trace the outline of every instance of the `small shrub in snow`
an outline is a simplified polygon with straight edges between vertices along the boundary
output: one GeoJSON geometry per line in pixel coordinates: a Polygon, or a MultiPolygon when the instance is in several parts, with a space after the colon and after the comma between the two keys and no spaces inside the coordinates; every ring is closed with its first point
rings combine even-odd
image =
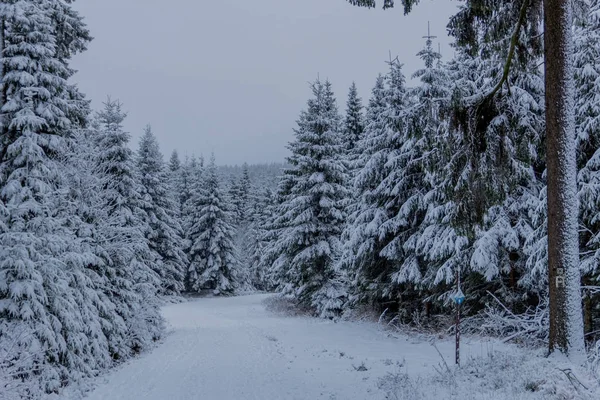
{"type": "Polygon", "coordinates": [[[424,399],[423,395],[423,391],[421,387],[422,382],[422,378],[412,379],[407,372],[399,372],[397,373],[391,373],[379,380],[378,387],[386,393],[386,399],[395,400],[419,400],[424,399]]]}
{"type": "Polygon", "coordinates": [[[263,303],[268,311],[276,314],[288,316],[305,316],[310,315],[311,311],[309,309],[300,307],[292,300],[281,295],[273,295],[273,296],[266,298],[263,303]]]}
{"type": "Polygon", "coordinates": [[[356,371],[360,372],[364,372],[370,370],[366,367],[365,362],[362,362],[360,365],[356,366],[353,365],[353,367],[356,371]]]}

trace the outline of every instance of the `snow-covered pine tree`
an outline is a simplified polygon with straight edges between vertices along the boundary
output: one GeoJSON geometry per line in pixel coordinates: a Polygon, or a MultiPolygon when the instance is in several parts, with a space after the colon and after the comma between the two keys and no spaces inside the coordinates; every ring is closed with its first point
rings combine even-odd
{"type": "Polygon", "coordinates": [[[350,156],[354,159],[356,155],[356,148],[359,142],[362,138],[365,127],[364,117],[362,111],[363,108],[362,103],[362,99],[359,97],[355,82],[353,82],[349,90],[348,98],[346,104],[346,115],[344,121],[344,142],[346,150],[350,156]]]}
{"type": "Polygon", "coordinates": [[[486,123],[480,126],[472,119],[473,113],[463,112],[492,90],[497,75],[502,73],[501,63],[487,52],[474,56],[462,51],[448,65],[448,73],[453,86],[451,97],[442,99],[442,113],[447,116],[442,120],[432,148],[437,150],[433,155],[429,178],[430,192],[423,197],[428,206],[421,233],[405,245],[412,247],[427,267],[423,280],[442,300],[454,291],[458,271],[462,275],[463,289],[467,294],[471,313],[481,309],[486,291],[494,292],[499,297],[514,305],[517,298],[524,306],[523,290],[518,286],[527,273],[528,256],[523,248],[533,231],[531,218],[540,188],[538,176],[544,168],[538,164],[543,132],[543,86],[534,58],[519,66],[519,73],[510,78],[511,93],[501,87],[501,94],[480,107],[488,107],[486,123]]]}
{"type": "MultiPolygon", "coordinates": [[[[285,286],[284,278],[286,265],[280,263],[276,265],[275,262],[280,256],[279,252],[278,241],[281,235],[281,232],[287,221],[278,214],[283,204],[290,195],[292,187],[294,186],[296,171],[290,168],[283,169],[283,174],[279,179],[277,189],[273,199],[271,214],[267,221],[262,239],[264,246],[264,252],[260,257],[259,269],[264,271],[265,280],[265,284],[269,289],[274,291],[285,286]]],[[[293,153],[289,156],[288,161],[298,157],[293,153]]]]}
{"type": "Polygon", "coordinates": [[[308,101],[307,110],[301,113],[295,133],[295,140],[288,145],[292,154],[287,160],[291,166],[284,174],[285,197],[277,209],[278,239],[272,251],[278,256],[271,267],[278,272],[281,291],[303,305],[313,308],[319,316],[333,317],[341,311],[346,296],[345,288],[341,287],[335,265],[340,246],[339,240],[345,218],[343,202],[348,192],[344,186],[346,178],[345,167],[340,157],[344,147],[340,139],[341,121],[330,83],[317,80],[312,86],[313,97],[308,101]]]}
{"type": "Polygon", "coordinates": [[[396,266],[403,261],[402,244],[409,234],[410,222],[404,219],[404,201],[408,199],[415,190],[406,179],[411,177],[405,169],[411,148],[404,147],[407,136],[406,112],[409,105],[405,85],[405,80],[400,62],[396,59],[389,62],[390,70],[385,79],[386,86],[382,91],[381,83],[378,79],[367,113],[367,123],[364,140],[359,144],[363,153],[364,165],[355,178],[355,189],[360,195],[357,208],[349,230],[351,253],[349,262],[354,292],[358,297],[354,300],[372,302],[392,299],[396,293],[391,283],[391,276],[395,271],[396,266]]]}
{"type": "MultiPolygon", "coordinates": [[[[354,82],[353,82],[350,88],[346,104],[346,115],[344,120],[343,139],[344,152],[340,155],[343,159],[348,173],[348,178],[346,184],[349,190],[349,196],[346,200],[346,213],[348,217],[346,223],[351,223],[351,219],[358,203],[356,193],[352,188],[352,180],[359,169],[359,157],[361,157],[359,143],[363,138],[365,127],[365,121],[363,113],[362,99],[358,95],[358,91],[354,82]]],[[[344,243],[349,240],[346,234],[342,239],[344,243]]]]}
{"type": "Polygon", "coordinates": [[[186,155],[181,165],[180,173],[179,173],[175,182],[176,186],[176,193],[178,197],[179,206],[181,219],[184,220],[185,212],[185,205],[189,199],[191,195],[191,183],[190,158],[186,155]]]}
{"type": "Polygon", "coordinates": [[[228,203],[229,203],[231,207],[232,217],[232,223],[236,226],[240,225],[241,219],[241,215],[240,211],[242,207],[241,197],[242,195],[241,193],[240,182],[235,175],[230,176],[230,181],[227,190],[228,203]]]}
{"type": "MultiPolygon", "coordinates": [[[[180,172],[175,180],[176,188],[176,196],[180,206],[179,219],[181,225],[183,229],[186,244],[185,248],[186,255],[189,248],[189,243],[188,232],[190,228],[190,221],[192,210],[192,198],[197,188],[202,186],[200,184],[203,178],[203,167],[198,165],[198,161],[193,154],[190,158],[187,154],[181,165],[180,172]]],[[[203,166],[203,159],[201,159],[202,163],[203,166]]]]}
{"type": "Polygon", "coordinates": [[[258,239],[252,229],[254,207],[257,201],[256,196],[255,189],[250,177],[249,167],[246,162],[242,166],[242,174],[232,190],[236,193],[232,193],[235,197],[231,198],[231,204],[233,208],[233,213],[236,217],[237,224],[236,228],[235,243],[238,254],[238,259],[241,266],[239,279],[241,285],[251,289],[252,286],[250,272],[250,267],[254,243],[258,239]]]}
{"type": "MultiPolygon", "coordinates": [[[[537,49],[521,56],[512,68],[515,73],[508,77],[507,85],[498,88],[496,94],[490,97],[504,71],[502,65],[508,46],[499,54],[496,50],[499,42],[482,40],[478,45],[479,50],[459,48],[459,54],[450,64],[450,75],[454,83],[453,98],[446,103],[447,113],[452,117],[440,137],[446,143],[450,144],[437,161],[440,174],[439,186],[443,192],[438,196],[454,203],[453,209],[448,205],[446,217],[457,234],[466,238],[463,255],[469,258],[468,268],[462,268],[463,281],[475,302],[471,303],[475,312],[480,306],[477,302],[489,291],[504,301],[517,312],[524,311],[529,299],[522,287],[526,285],[528,266],[527,243],[535,230],[532,219],[541,187],[540,177],[544,169],[543,161],[544,101],[543,78],[539,71],[541,53],[537,49]]],[[[521,29],[515,39],[524,43],[530,41],[528,30],[521,29]]],[[[504,35],[506,43],[515,33],[511,30],[501,30],[493,35],[504,35]]],[[[502,25],[501,12],[489,24],[502,25]]],[[[459,257],[453,264],[458,268],[468,263],[459,257]]],[[[446,269],[446,284],[455,279],[450,277],[450,269],[446,269]]],[[[458,253],[448,250],[450,261],[458,253]]]]}
{"type": "Polygon", "coordinates": [[[201,153],[200,157],[192,156],[190,165],[192,170],[194,171],[194,175],[193,173],[194,179],[200,180],[203,172],[204,172],[205,166],[205,162],[204,157],[201,153]]]}
{"type": "MultiPolygon", "coordinates": [[[[2,83],[0,137],[0,233],[0,348],[11,343],[13,351],[0,368],[23,383],[21,397],[37,397],[40,389],[48,393],[58,391],[60,387],[78,376],[91,374],[91,369],[101,366],[103,356],[94,354],[95,337],[98,319],[92,300],[87,296],[93,293],[93,283],[81,278],[85,275],[81,263],[72,262],[71,256],[78,246],[76,237],[69,228],[64,208],[64,180],[61,174],[60,160],[64,156],[67,144],[66,135],[80,123],[73,116],[86,116],[86,104],[66,80],[73,74],[67,65],[68,55],[61,58],[58,47],[62,42],[57,36],[56,18],[63,18],[69,7],[65,5],[62,14],[51,15],[48,1],[4,2],[0,8],[3,33],[1,37],[2,59],[2,83]]],[[[75,32],[75,40],[85,43],[88,39],[75,32]]]]}
{"type": "MultiPolygon", "coordinates": [[[[191,158],[186,156],[185,162],[182,166],[180,175],[177,181],[178,186],[177,195],[178,193],[181,209],[179,219],[181,225],[184,233],[184,251],[186,255],[189,254],[190,247],[192,243],[190,239],[190,230],[192,226],[192,216],[195,208],[193,197],[197,192],[202,190],[204,175],[204,160],[201,156],[199,161],[194,155],[191,158]]],[[[190,288],[185,284],[186,290],[190,288]]],[[[184,275],[187,277],[187,273],[184,275]]]]}
{"type": "Polygon", "coordinates": [[[249,221],[251,211],[253,207],[252,200],[252,195],[254,188],[250,177],[248,164],[244,163],[242,167],[242,174],[239,180],[238,186],[239,194],[239,199],[237,199],[236,204],[238,208],[236,211],[239,219],[240,224],[247,224],[249,221]]]}
{"type": "Polygon", "coordinates": [[[181,162],[177,150],[173,150],[173,151],[169,160],[169,164],[168,167],[170,172],[174,174],[180,171],[181,167],[181,162]]]}
{"type": "MultiPolygon", "coordinates": [[[[404,316],[420,315],[422,302],[425,302],[425,315],[431,312],[430,303],[424,299],[432,294],[427,291],[424,276],[427,270],[427,263],[423,262],[421,250],[417,244],[427,224],[425,218],[428,209],[432,204],[431,193],[436,189],[432,186],[431,175],[436,172],[433,168],[436,152],[442,149],[437,142],[441,124],[442,107],[449,97],[449,82],[445,67],[441,61],[441,54],[434,50],[432,44],[433,37],[428,33],[425,46],[417,55],[423,61],[424,67],[413,74],[413,78],[419,78],[419,85],[408,91],[407,95],[410,99],[405,110],[405,124],[404,133],[398,141],[400,148],[396,155],[392,155],[391,159],[395,160],[396,166],[388,179],[387,185],[393,184],[395,192],[401,193],[398,199],[399,213],[391,219],[391,226],[396,225],[396,230],[402,232],[401,251],[392,248],[392,253],[402,254],[401,260],[392,275],[392,287],[400,285],[399,302],[404,316]],[[419,291],[422,301],[414,302],[415,290],[419,291]]],[[[385,256],[385,250],[380,254],[385,256]]]]}
{"type": "MultiPolygon", "coordinates": [[[[368,105],[366,109],[365,122],[365,130],[362,138],[356,145],[358,157],[356,167],[359,172],[365,166],[370,159],[372,154],[371,151],[375,150],[373,141],[368,136],[368,131],[372,135],[376,132],[380,132],[383,128],[381,116],[387,106],[385,95],[385,77],[379,74],[372,90],[368,105]]],[[[357,177],[353,177],[353,185],[356,186],[357,177]]]]}
{"type": "Polygon", "coordinates": [[[355,145],[357,157],[355,164],[356,168],[355,175],[351,181],[351,191],[355,194],[355,198],[347,209],[352,209],[347,218],[347,223],[342,235],[343,245],[342,255],[339,260],[339,268],[351,282],[351,301],[355,302],[362,298],[363,290],[355,279],[358,260],[356,258],[358,254],[364,255],[369,247],[372,252],[372,243],[368,243],[364,247],[363,234],[368,218],[359,222],[358,217],[366,217],[362,195],[374,189],[373,182],[368,176],[361,177],[360,172],[369,162],[378,142],[377,138],[382,133],[384,128],[382,116],[387,106],[385,94],[385,78],[380,74],[377,78],[366,109],[365,124],[365,129],[362,139],[355,145]]]}
{"type": "Polygon", "coordinates": [[[543,78],[537,67],[539,60],[531,59],[528,65],[524,63],[518,67],[518,73],[510,81],[511,92],[504,95],[497,105],[498,115],[491,121],[488,131],[490,136],[495,135],[502,149],[504,160],[494,162],[496,166],[501,163],[505,163],[505,172],[510,178],[505,180],[501,203],[487,208],[482,225],[477,228],[470,265],[474,272],[480,273],[491,286],[477,285],[482,292],[473,295],[481,297],[488,291],[493,293],[515,312],[524,312],[527,306],[540,302],[539,294],[546,292],[547,282],[547,269],[538,270],[539,264],[533,263],[531,258],[536,251],[531,246],[536,247],[538,243],[534,238],[546,229],[539,230],[537,223],[542,221],[535,217],[540,207],[540,195],[543,190],[544,183],[542,179],[545,163],[543,159],[544,104],[543,78]]]}
{"type": "Polygon", "coordinates": [[[137,171],[141,187],[142,207],[147,217],[147,224],[149,229],[146,233],[150,248],[160,256],[157,272],[161,279],[161,294],[176,295],[182,291],[187,263],[187,259],[183,249],[182,229],[177,219],[177,206],[169,187],[169,172],[166,170],[156,137],[153,133],[150,126],[147,126],[140,142],[137,157],[137,171]]]}
{"type": "Polygon", "coordinates": [[[251,214],[251,222],[248,235],[249,240],[248,251],[248,266],[250,283],[255,289],[262,290],[268,290],[272,288],[268,281],[266,269],[261,261],[268,248],[270,242],[269,238],[271,233],[269,226],[274,211],[274,194],[270,188],[264,188],[263,191],[256,194],[254,203],[254,207],[251,214]]]}
{"type": "Polygon", "coordinates": [[[126,116],[119,102],[108,99],[104,104],[103,110],[97,114],[99,129],[96,135],[96,168],[101,177],[100,188],[100,207],[105,211],[105,217],[99,222],[98,233],[100,244],[105,248],[115,274],[109,277],[111,286],[108,290],[115,307],[115,312],[124,320],[126,332],[118,331],[113,333],[117,338],[111,338],[111,353],[115,359],[127,358],[132,352],[140,351],[162,335],[162,319],[159,313],[156,295],[160,286],[160,277],[156,272],[159,266],[156,253],[151,250],[145,235],[149,228],[146,222],[148,217],[144,211],[140,186],[135,177],[134,154],[128,146],[129,136],[122,128],[122,122],[126,116]]]}
{"type": "Polygon", "coordinates": [[[186,156],[181,168],[180,172],[175,182],[176,186],[176,192],[179,202],[181,223],[186,230],[187,228],[187,218],[188,220],[190,210],[188,208],[189,202],[192,197],[197,184],[202,179],[203,161],[202,157],[198,162],[195,156],[190,157],[186,156]]]}
{"type": "Polygon", "coordinates": [[[179,182],[182,177],[182,164],[178,154],[177,150],[173,150],[170,157],[168,165],[168,185],[170,190],[169,194],[175,202],[175,211],[178,221],[182,228],[182,235],[184,235],[184,230],[181,218],[181,209],[179,189],[179,182]]]}
{"type": "Polygon", "coordinates": [[[65,265],[72,275],[70,287],[77,302],[78,312],[73,310],[64,310],[74,316],[80,314],[80,322],[85,328],[84,332],[88,341],[82,340],[84,336],[80,335],[74,338],[73,343],[79,343],[83,348],[78,350],[71,360],[81,362],[85,368],[70,366],[71,372],[84,371],[86,375],[92,375],[114,363],[111,350],[126,338],[118,336],[118,332],[127,333],[125,322],[115,311],[115,305],[112,301],[110,293],[111,283],[110,277],[116,274],[104,247],[99,242],[99,224],[107,216],[102,208],[100,195],[101,179],[95,167],[96,149],[94,141],[96,132],[92,127],[74,130],[69,136],[68,145],[59,166],[61,175],[65,182],[65,187],[61,189],[61,197],[55,208],[59,214],[63,215],[63,221],[75,237],[69,246],[64,258],[65,265]]]}
{"type": "Polygon", "coordinates": [[[189,290],[196,292],[206,289],[212,290],[214,294],[230,294],[237,288],[239,281],[239,264],[233,242],[233,237],[235,230],[231,223],[232,215],[221,191],[214,154],[205,172],[205,177],[196,189],[191,201],[192,211],[188,236],[190,242],[189,257],[190,263],[187,279],[189,290]]]}

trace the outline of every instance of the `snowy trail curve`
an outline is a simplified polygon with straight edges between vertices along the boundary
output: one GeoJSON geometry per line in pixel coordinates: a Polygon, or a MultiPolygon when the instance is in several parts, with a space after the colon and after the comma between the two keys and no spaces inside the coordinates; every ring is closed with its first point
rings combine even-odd
{"type": "MultiPolygon", "coordinates": [[[[151,352],[116,369],[103,378],[95,390],[88,395],[87,400],[309,400],[317,399],[344,400],[384,399],[384,395],[377,387],[377,380],[389,372],[398,371],[397,363],[404,363],[404,370],[412,374],[431,373],[431,365],[438,365],[441,360],[430,344],[405,338],[390,337],[370,323],[333,322],[309,318],[282,316],[266,311],[263,301],[270,295],[251,295],[231,298],[207,298],[165,307],[163,312],[171,331],[162,344],[151,352]]],[[[488,350],[480,343],[465,346],[464,355],[480,355],[488,350]]],[[[443,341],[438,346],[448,361],[452,360],[453,348],[451,342],[443,341]]]]}

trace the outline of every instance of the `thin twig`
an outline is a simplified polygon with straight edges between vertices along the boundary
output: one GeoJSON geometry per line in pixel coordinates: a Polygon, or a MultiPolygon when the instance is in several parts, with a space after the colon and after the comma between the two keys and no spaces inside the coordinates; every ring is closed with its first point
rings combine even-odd
{"type": "Polygon", "coordinates": [[[378,324],[382,324],[381,323],[385,315],[389,309],[390,308],[386,308],[382,314],[380,316],[378,322],[378,324]]]}
{"type": "Polygon", "coordinates": [[[493,297],[504,310],[509,313],[509,314],[514,316],[514,312],[513,314],[500,300],[489,291],[486,291],[489,295],[493,297]]]}
{"type": "Polygon", "coordinates": [[[431,344],[436,350],[443,362],[448,373],[451,374],[451,371],[445,359],[435,343],[436,342],[431,342],[431,344]]]}

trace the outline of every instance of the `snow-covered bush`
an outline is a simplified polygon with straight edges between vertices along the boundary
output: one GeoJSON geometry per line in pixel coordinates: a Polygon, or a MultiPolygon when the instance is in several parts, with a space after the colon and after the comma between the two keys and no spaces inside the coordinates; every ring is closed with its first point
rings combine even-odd
{"type": "Polygon", "coordinates": [[[548,343],[549,317],[549,312],[548,299],[544,297],[539,304],[535,307],[528,308],[525,312],[517,314],[510,310],[497,299],[492,303],[487,304],[485,310],[481,313],[472,317],[466,318],[462,323],[463,331],[473,333],[497,337],[501,338],[505,341],[513,341],[537,345],[548,343]]]}

